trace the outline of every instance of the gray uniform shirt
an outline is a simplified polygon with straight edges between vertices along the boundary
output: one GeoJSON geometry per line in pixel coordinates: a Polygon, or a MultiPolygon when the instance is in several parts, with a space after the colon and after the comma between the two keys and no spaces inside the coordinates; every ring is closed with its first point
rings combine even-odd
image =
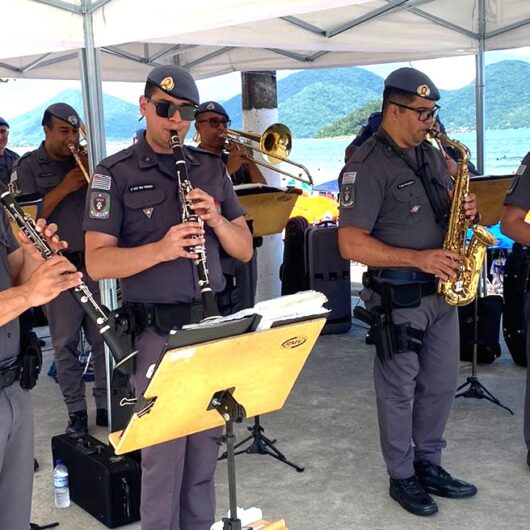
{"type": "MultiPolygon", "coordinates": [[[[60,184],[68,171],[76,167],[75,159],[72,157],[65,161],[58,161],[49,157],[44,147],[44,141],[38,149],[22,156],[14,167],[11,179],[16,183],[22,194],[29,194],[38,193],[44,196],[60,184]]],[[[57,206],[46,221],[58,224],[60,237],[68,242],[68,251],[82,251],[84,247],[82,224],[86,192],[85,186],[67,195],[57,206]]]]}
{"type": "Polygon", "coordinates": [[[420,250],[442,247],[446,227],[444,222],[437,222],[424,186],[420,178],[413,169],[424,165],[428,177],[433,181],[439,197],[449,212],[449,200],[446,190],[451,188],[451,182],[443,159],[435,149],[425,142],[415,148],[403,150],[396,146],[381,127],[377,133],[385,140],[386,144],[378,140],[376,136],[371,137],[355,151],[342,171],[339,178],[341,183],[341,196],[339,212],[339,223],[341,227],[351,226],[368,230],[371,236],[390,246],[420,250]]]}
{"type": "Polygon", "coordinates": [[[524,158],[516,173],[512,184],[505,197],[504,204],[519,207],[525,210],[530,210],[530,151],[524,158]]]}
{"type": "MultiPolygon", "coordinates": [[[[171,155],[156,155],[143,138],[134,145],[100,162],[93,177],[87,201],[84,226],[85,230],[105,233],[117,237],[119,247],[133,248],[161,240],[171,226],[181,223],[181,211],[179,202],[175,166],[171,155]]],[[[175,260],[160,263],[131,277],[120,280],[124,300],[129,302],[162,303],[190,302],[201,300],[196,268],[192,260],[180,258],[175,260]]],[[[244,214],[220,157],[203,150],[186,146],[185,150],[187,169],[192,186],[200,188],[214,198],[222,215],[230,222],[244,214]]],[[[225,282],[220,266],[219,243],[213,231],[205,225],[207,265],[211,287],[215,293],[224,289],[225,282]]]]}
{"type": "MultiPolygon", "coordinates": [[[[5,214],[0,207],[0,292],[12,287],[8,259],[8,255],[17,249],[19,245],[12,232],[5,214]]],[[[18,354],[19,348],[19,325],[18,318],[17,318],[0,327],[0,367],[12,364],[18,354]]]]}

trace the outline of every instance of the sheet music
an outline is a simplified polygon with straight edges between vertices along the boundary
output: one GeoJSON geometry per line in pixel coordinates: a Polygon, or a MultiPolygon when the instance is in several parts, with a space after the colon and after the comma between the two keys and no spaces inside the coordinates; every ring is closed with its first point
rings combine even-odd
{"type": "Polygon", "coordinates": [[[309,319],[310,317],[324,315],[330,311],[323,306],[328,300],[324,294],[313,290],[309,290],[290,295],[286,295],[260,302],[252,308],[245,309],[231,315],[223,317],[217,317],[210,319],[207,322],[185,326],[182,329],[187,329],[204,326],[214,323],[228,321],[238,319],[252,315],[258,314],[262,317],[257,327],[256,331],[268,329],[275,323],[298,319],[309,319]]]}

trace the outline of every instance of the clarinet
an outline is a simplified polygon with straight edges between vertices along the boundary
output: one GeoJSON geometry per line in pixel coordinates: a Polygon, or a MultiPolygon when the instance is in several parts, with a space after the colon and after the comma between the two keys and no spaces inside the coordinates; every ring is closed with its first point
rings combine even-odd
{"type": "MultiPolygon", "coordinates": [[[[86,284],[82,282],[79,286],[68,290],[97,328],[112,354],[114,360],[116,364],[115,368],[127,373],[132,370],[134,358],[139,351],[132,351],[124,346],[119,337],[111,326],[108,315],[109,311],[98,304],[86,284]]],[[[43,235],[36,230],[35,221],[21,209],[8,189],[0,181],[0,201],[9,217],[16,223],[22,232],[33,244],[45,260],[49,259],[56,255],[62,255],[53,249],[43,235]]]]}
{"type": "MultiPolygon", "coordinates": [[[[204,223],[191,207],[193,202],[185,198],[191,192],[193,188],[189,179],[183,149],[177,131],[171,131],[170,144],[173,152],[176,168],[179,199],[182,215],[182,223],[194,222],[198,223],[202,230],[204,223]]],[[[198,257],[194,262],[199,278],[198,283],[201,293],[203,312],[203,321],[220,315],[213,292],[210,285],[209,277],[209,273],[206,262],[206,250],[204,244],[195,244],[188,247],[189,251],[198,255],[198,257]]],[[[190,236],[190,239],[197,239],[198,236],[190,236]]]]}

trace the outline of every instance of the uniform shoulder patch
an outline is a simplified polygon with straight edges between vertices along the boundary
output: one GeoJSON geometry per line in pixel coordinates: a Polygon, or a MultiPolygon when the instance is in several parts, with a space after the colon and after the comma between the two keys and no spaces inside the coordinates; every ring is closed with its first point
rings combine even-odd
{"type": "Polygon", "coordinates": [[[110,191],[112,182],[111,176],[102,174],[95,173],[92,178],[91,183],[91,189],[96,189],[110,191]]]}
{"type": "Polygon", "coordinates": [[[110,194],[106,192],[100,192],[92,191],[90,196],[90,200],[89,217],[93,219],[108,219],[110,215],[110,194]]]}

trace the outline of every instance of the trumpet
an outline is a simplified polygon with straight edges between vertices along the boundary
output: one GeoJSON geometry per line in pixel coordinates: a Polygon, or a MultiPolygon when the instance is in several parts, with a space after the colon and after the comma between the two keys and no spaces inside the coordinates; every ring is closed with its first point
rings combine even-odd
{"type": "Polygon", "coordinates": [[[240,145],[251,151],[259,152],[269,160],[269,163],[254,158],[251,152],[245,158],[259,165],[295,179],[309,185],[313,185],[313,180],[308,169],[303,165],[288,159],[290,153],[292,148],[292,136],[289,129],[285,124],[277,123],[270,126],[260,135],[231,129],[227,129],[220,137],[225,139],[227,145],[233,144],[240,145]],[[306,178],[302,178],[302,174],[296,175],[280,169],[274,165],[284,162],[300,168],[306,174],[306,178]],[[249,142],[242,140],[242,138],[259,144],[259,147],[253,146],[249,142]]]}
{"type": "MultiPolygon", "coordinates": [[[[82,160],[81,161],[81,156],[86,156],[88,153],[88,146],[86,143],[82,145],[79,143],[76,145],[70,142],[67,146],[74,158],[77,165],[81,171],[87,182],[90,184],[90,176],[82,160]]],[[[88,138],[87,132],[83,123],[81,123],[79,129],[80,132],[86,141],[88,138]]]]}

